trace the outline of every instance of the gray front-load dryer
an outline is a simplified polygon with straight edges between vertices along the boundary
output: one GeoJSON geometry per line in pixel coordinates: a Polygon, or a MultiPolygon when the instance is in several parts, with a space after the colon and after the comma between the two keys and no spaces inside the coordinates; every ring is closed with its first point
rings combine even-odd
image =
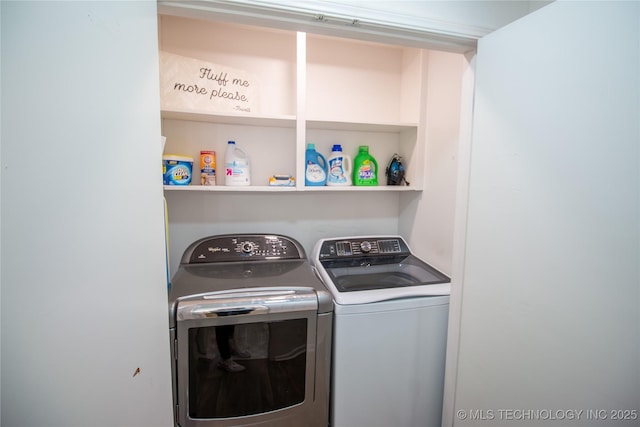
{"type": "Polygon", "coordinates": [[[185,251],[169,292],[169,306],[175,413],[175,424],[181,426],[223,427],[234,426],[327,426],[329,410],[333,302],[330,294],[315,274],[301,245],[291,237],[269,234],[239,234],[207,237],[194,242],[185,251]]]}

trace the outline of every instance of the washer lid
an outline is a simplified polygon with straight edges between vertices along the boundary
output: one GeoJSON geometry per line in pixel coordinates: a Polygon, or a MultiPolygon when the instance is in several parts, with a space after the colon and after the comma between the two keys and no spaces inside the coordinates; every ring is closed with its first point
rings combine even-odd
{"type": "Polygon", "coordinates": [[[400,255],[396,256],[380,256],[325,260],[321,261],[322,266],[336,288],[338,292],[350,292],[389,289],[437,284],[449,283],[450,279],[445,275],[413,255],[400,255]]]}

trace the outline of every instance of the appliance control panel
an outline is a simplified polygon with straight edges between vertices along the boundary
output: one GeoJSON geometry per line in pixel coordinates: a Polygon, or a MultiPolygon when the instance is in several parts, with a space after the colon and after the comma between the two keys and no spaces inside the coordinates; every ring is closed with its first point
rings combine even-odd
{"type": "Polygon", "coordinates": [[[214,236],[198,240],[189,246],[183,255],[181,263],[186,264],[243,261],[253,261],[283,259],[306,259],[304,250],[299,243],[288,237],[279,235],[239,234],[237,235],[228,235],[214,236]]]}
{"type": "Polygon", "coordinates": [[[333,259],[353,257],[372,256],[400,255],[403,254],[409,255],[410,251],[407,245],[401,237],[361,237],[357,238],[349,238],[323,241],[318,255],[320,259],[333,259]]]}

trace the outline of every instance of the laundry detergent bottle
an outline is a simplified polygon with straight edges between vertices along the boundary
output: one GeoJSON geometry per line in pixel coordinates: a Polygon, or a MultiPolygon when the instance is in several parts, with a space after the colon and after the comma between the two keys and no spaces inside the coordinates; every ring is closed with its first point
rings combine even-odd
{"type": "Polygon", "coordinates": [[[355,186],[378,186],[378,164],[374,157],[369,154],[369,147],[364,145],[359,146],[359,151],[354,161],[353,182],[355,186]]]}
{"type": "Polygon", "coordinates": [[[327,161],[324,156],[315,150],[315,144],[309,143],[306,150],[305,157],[305,186],[325,186],[327,179],[327,161]]]}
{"type": "Polygon", "coordinates": [[[350,156],[346,155],[342,152],[342,148],[340,144],[333,144],[332,152],[328,159],[328,167],[327,186],[346,186],[351,185],[351,167],[352,165],[350,156]]]}
{"type": "Polygon", "coordinates": [[[247,186],[251,185],[250,172],[250,160],[248,154],[236,146],[235,141],[229,141],[225,153],[225,186],[247,186]]]}

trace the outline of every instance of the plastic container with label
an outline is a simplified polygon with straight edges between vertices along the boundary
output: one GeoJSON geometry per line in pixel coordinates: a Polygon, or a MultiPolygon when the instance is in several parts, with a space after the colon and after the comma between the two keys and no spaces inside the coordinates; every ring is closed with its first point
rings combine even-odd
{"type": "Polygon", "coordinates": [[[163,185],[189,185],[192,179],[193,159],[192,157],[168,154],[163,156],[163,185]]]}
{"type": "Polygon", "coordinates": [[[323,186],[326,184],[327,176],[327,162],[324,156],[315,150],[315,144],[309,143],[306,150],[305,157],[305,186],[323,186]]]}
{"type": "Polygon", "coordinates": [[[369,154],[369,147],[365,145],[359,146],[359,152],[354,160],[353,183],[356,186],[378,186],[378,165],[376,159],[369,154]]]}
{"type": "Polygon", "coordinates": [[[248,154],[240,148],[236,146],[235,141],[228,141],[228,143],[225,154],[225,186],[247,186],[251,185],[250,165],[250,160],[248,154]]]}
{"type": "Polygon", "coordinates": [[[328,163],[328,167],[327,186],[347,186],[351,185],[351,160],[350,156],[346,155],[342,152],[342,148],[340,144],[333,144],[332,152],[327,161],[328,163]]]}

